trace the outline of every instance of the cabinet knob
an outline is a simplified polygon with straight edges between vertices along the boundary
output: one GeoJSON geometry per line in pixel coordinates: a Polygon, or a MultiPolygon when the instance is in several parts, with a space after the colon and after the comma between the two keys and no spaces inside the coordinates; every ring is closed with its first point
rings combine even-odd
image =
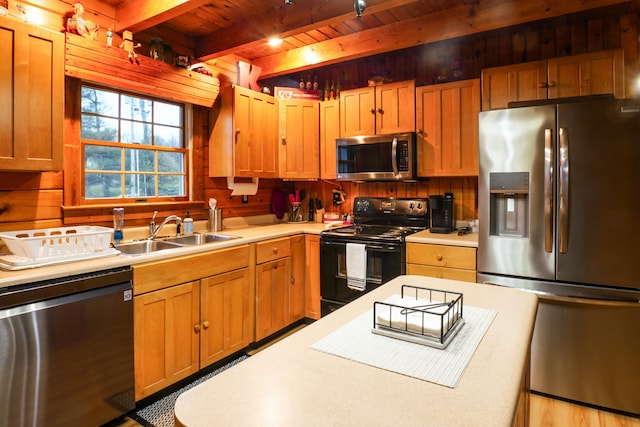
{"type": "Polygon", "coordinates": [[[548,86],[549,85],[545,82],[541,82],[543,83],[539,83],[538,86],[540,88],[547,88],[548,86]]]}
{"type": "Polygon", "coordinates": [[[236,135],[241,133],[241,131],[238,127],[235,131],[236,135]]]}
{"type": "Polygon", "coordinates": [[[274,247],[272,250],[273,254],[277,254],[278,252],[278,247],[274,247]]]}
{"type": "Polygon", "coordinates": [[[281,141],[282,145],[286,145],[286,138],[284,135],[281,139],[281,141]]]}
{"type": "Polygon", "coordinates": [[[295,284],[295,279],[296,278],[292,277],[290,279],[290,284],[293,284],[291,285],[295,284]]]}
{"type": "Polygon", "coordinates": [[[209,327],[209,323],[208,321],[204,321],[202,325],[204,329],[207,329],[209,327]]]}
{"type": "Polygon", "coordinates": [[[373,109],[370,110],[371,114],[375,114],[376,113],[375,109],[371,108],[373,109]]]}
{"type": "Polygon", "coordinates": [[[384,110],[380,108],[376,111],[380,114],[384,114],[384,110]]]}
{"type": "Polygon", "coordinates": [[[198,324],[194,325],[194,331],[195,333],[199,333],[201,328],[202,327],[198,324]]]}
{"type": "Polygon", "coordinates": [[[554,87],[556,86],[556,82],[552,81],[550,83],[549,81],[547,87],[554,87]]]}
{"type": "Polygon", "coordinates": [[[438,254],[437,253],[436,258],[438,261],[442,261],[443,257],[441,254],[438,254]]]}

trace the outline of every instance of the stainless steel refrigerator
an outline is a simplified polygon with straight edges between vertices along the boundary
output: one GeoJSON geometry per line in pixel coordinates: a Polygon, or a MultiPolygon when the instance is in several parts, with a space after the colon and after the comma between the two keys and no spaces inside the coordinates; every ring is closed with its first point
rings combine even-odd
{"type": "Polygon", "coordinates": [[[640,414],[640,231],[640,100],[597,99],[587,101],[528,106],[480,113],[480,143],[478,281],[534,291],[540,296],[538,313],[532,343],[531,388],[537,392],[627,413],[640,414]]]}

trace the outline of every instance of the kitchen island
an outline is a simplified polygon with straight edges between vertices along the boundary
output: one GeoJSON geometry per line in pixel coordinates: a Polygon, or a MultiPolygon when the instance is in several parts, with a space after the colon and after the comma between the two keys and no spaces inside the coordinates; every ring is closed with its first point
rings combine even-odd
{"type": "Polygon", "coordinates": [[[324,426],[328,425],[405,426],[471,426],[500,426],[523,425],[528,413],[528,397],[529,353],[537,306],[537,297],[530,293],[513,289],[419,276],[400,276],[377,289],[179,396],[175,406],[176,425],[190,426],[324,426]],[[454,389],[357,362],[310,348],[315,343],[371,309],[373,302],[398,294],[403,284],[427,287],[463,293],[465,306],[489,309],[497,313],[454,389]]]}

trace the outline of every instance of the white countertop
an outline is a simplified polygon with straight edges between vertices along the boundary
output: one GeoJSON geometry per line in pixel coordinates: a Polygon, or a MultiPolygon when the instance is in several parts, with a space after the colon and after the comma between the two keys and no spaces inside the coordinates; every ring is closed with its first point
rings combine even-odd
{"type": "Polygon", "coordinates": [[[418,276],[401,276],[388,283],[179,396],[175,408],[177,424],[191,427],[208,426],[327,426],[331,425],[368,426],[511,426],[516,410],[522,382],[529,365],[529,350],[537,308],[537,297],[530,293],[514,289],[418,276]],[[481,341],[456,388],[450,388],[377,368],[311,349],[311,345],[371,308],[373,302],[398,293],[402,283],[463,292],[465,305],[496,310],[498,314],[481,341]]]}
{"type": "Polygon", "coordinates": [[[435,244],[456,246],[477,247],[478,245],[478,233],[471,233],[459,236],[457,232],[447,233],[433,233],[429,230],[425,230],[420,232],[412,234],[406,237],[406,242],[435,244]]]}
{"type": "MultiPolygon", "coordinates": [[[[83,261],[75,261],[52,266],[40,267],[14,271],[0,270],[0,287],[6,287],[86,273],[164,259],[179,256],[221,249],[269,239],[289,236],[302,233],[318,234],[325,229],[325,224],[319,223],[280,223],[280,224],[257,226],[238,229],[225,229],[219,233],[237,236],[242,238],[200,245],[186,246],[176,249],[157,251],[152,253],[134,256],[120,255],[83,261]]],[[[205,223],[196,224],[196,231],[204,231],[205,223]]],[[[135,237],[125,229],[125,236],[135,237]]]]}
{"type": "MultiPolygon", "coordinates": [[[[220,233],[234,235],[242,238],[201,245],[187,246],[177,249],[158,251],[152,253],[134,256],[118,255],[84,261],[75,261],[53,266],[32,268],[16,271],[0,270],[0,287],[6,287],[86,273],[185,255],[231,247],[263,240],[289,236],[302,233],[313,234],[318,234],[327,228],[328,224],[309,222],[302,223],[281,223],[270,225],[248,226],[244,225],[240,228],[227,228],[220,233]]],[[[434,234],[427,230],[407,236],[407,241],[422,243],[431,243],[462,246],[477,246],[477,234],[470,234],[463,236],[459,236],[455,233],[447,234],[434,234]]],[[[141,228],[142,232],[135,234],[125,229],[125,237],[132,238],[142,238],[147,234],[146,229],[141,228]]],[[[195,231],[204,232],[206,227],[206,221],[197,221],[195,225],[195,231]]]]}

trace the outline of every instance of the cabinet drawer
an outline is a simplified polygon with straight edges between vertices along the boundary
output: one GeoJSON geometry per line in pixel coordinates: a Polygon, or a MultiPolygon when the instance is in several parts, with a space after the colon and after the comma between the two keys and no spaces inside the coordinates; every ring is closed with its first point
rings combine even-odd
{"type": "Polygon", "coordinates": [[[258,243],[256,245],[256,264],[260,264],[285,257],[290,256],[290,242],[288,237],[284,238],[276,239],[258,243]]]}
{"type": "Polygon", "coordinates": [[[455,268],[471,270],[476,270],[476,248],[452,246],[414,243],[407,243],[407,256],[406,260],[407,264],[418,264],[441,267],[455,268]]]}
{"type": "Polygon", "coordinates": [[[408,275],[418,275],[425,276],[471,282],[476,282],[476,271],[460,269],[439,267],[415,264],[407,264],[406,271],[408,275]]]}

